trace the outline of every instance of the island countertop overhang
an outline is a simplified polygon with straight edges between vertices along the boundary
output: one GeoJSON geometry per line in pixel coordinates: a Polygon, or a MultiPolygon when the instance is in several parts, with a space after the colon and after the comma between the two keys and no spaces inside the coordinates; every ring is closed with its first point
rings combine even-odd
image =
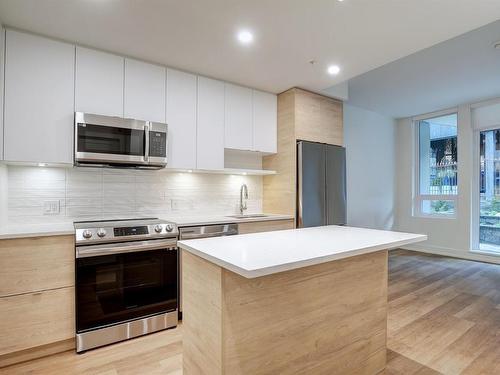
{"type": "Polygon", "coordinates": [[[343,226],[331,226],[305,228],[222,237],[181,241],[177,242],[180,248],[228,270],[247,278],[254,278],[351,257],[383,250],[387,250],[426,240],[426,235],[343,226]]]}

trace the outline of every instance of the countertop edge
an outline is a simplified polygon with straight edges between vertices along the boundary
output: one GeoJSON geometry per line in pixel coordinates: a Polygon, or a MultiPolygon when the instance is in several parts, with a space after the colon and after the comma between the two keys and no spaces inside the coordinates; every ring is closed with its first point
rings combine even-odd
{"type": "Polygon", "coordinates": [[[219,266],[249,279],[265,276],[301,268],[348,258],[360,255],[364,255],[384,250],[389,250],[410,244],[424,241],[428,239],[428,235],[419,235],[422,237],[411,239],[407,239],[394,242],[389,245],[386,244],[366,247],[360,249],[350,250],[340,253],[293,262],[278,265],[259,269],[244,269],[233,264],[212,256],[196,249],[180,241],[178,242],[178,246],[184,250],[189,252],[219,266]]]}
{"type": "MultiPolygon", "coordinates": [[[[9,230],[9,226],[0,227],[0,240],[39,237],[74,235],[74,231],[73,222],[65,222],[53,225],[60,228],[64,226],[64,229],[51,229],[49,224],[18,224],[21,226],[30,227],[34,229],[26,229],[25,231],[15,230],[9,230]],[[41,228],[41,226],[46,226],[50,228],[41,228]]],[[[291,220],[295,218],[292,215],[268,214],[270,216],[239,219],[228,217],[227,218],[222,215],[212,215],[217,219],[211,220],[188,220],[184,221],[180,220],[172,220],[165,216],[159,216],[162,218],[176,224],[180,227],[220,224],[260,222],[278,220],[291,220]]]]}
{"type": "Polygon", "coordinates": [[[195,220],[175,220],[175,218],[161,217],[176,223],[179,227],[198,226],[205,225],[222,224],[226,224],[237,223],[235,224],[258,222],[288,220],[293,220],[296,218],[292,215],[270,214],[265,214],[269,216],[261,217],[238,218],[234,218],[227,216],[217,216],[217,219],[211,220],[195,220]]]}
{"type": "Polygon", "coordinates": [[[0,240],[29,238],[38,237],[64,236],[67,235],[74,235],[75,233],[74,229],[69,230],[55,230],[39,231],[33,230],[35,231],[19,232],[20,233],[12,232],[0,232],[0,240]]]}

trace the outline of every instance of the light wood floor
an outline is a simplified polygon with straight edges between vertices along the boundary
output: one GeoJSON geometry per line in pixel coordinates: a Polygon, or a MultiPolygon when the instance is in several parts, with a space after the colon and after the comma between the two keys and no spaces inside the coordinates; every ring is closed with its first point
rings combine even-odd
{"type": "MultiPolygon", "coordinates": [[[[500,266],[397,250],[391,253],[389,283],[388,362],[384,375],[481,374],[500,374],[500,266]]],[[[0,369],[1,374],[85,374],[108,375],[139,374],[182,374],[182,326],[178,328],[117,344],[78,355],[73,352],[67,352],[0,369]]]]}

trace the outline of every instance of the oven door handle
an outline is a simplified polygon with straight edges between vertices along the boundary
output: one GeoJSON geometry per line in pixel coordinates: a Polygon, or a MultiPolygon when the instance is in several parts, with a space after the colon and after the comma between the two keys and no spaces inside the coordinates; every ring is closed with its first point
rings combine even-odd
{"type": "Polygon", "coordinates": [[[162,249],[169,250],[177,250],[177,239],[169,239],[167,240],[155,240],[139,241],[123,243],[99,245],[76,246],[76,258],[82,258],[127,253],[156,250],[162,249]]]}

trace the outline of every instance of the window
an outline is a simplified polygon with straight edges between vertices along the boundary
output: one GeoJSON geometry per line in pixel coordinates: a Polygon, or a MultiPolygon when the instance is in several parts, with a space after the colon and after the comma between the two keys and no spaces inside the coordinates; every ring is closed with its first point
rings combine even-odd
{"type": "Polygon", "coordinates": [[[457,186],[457,112],[436,117],[421,119],[416,121],[418,140],[416,192],[414,211],[416,215],[447,217],[454,217],[456,212],[457,195],[458,191],[457,186]]]}
{"type": "Polygon", "coordinates": [[[479,153],[479,190],[480,196],[479,239],[480,249],[491,252],[500,253],[500,129],[494,129],[480,132],[479,153]]]}

